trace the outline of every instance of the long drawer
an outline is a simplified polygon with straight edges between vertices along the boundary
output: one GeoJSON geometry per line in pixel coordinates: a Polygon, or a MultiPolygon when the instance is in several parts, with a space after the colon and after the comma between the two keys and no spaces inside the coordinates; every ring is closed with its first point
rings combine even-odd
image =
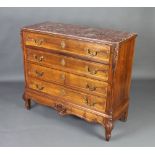
{"type": "Polygon", "coordinates": [[[76,89],[79,90],[79,89],[95,95],[104,96],[105,96],[106,98],[107,94],[108,83],[96,80],[91,79],[84,77],[69,73],[58,70],[53,69],[41,66],[28,62],[27,61],[28,71],[28,75],[32,77],[37,78],[41,80],[44,80],[48,82],[56,82],[56,83],[71,87],[76,89]]]}
{"type": "Polygon", "coordinates": [[[109,63],[110,51],[110,46],[108,45],[103,44],[99,43],[94,43],[83,41],[78,40],[70,39],[65,38],[65,39],[51,35],[47,35],[34,33],[26,32],[25,35],[26,40],[25,41],[25,45],[39,47],[49,49],[58,50],[62,52],[68,53],[80,56],[91,59],[92,61],[93,59],[96,61],[103,61],[109,63]]]}
{"type": "Polygon", "coordinates": [[[57,111],[61,112],[61,111],[65,110],[68,112],[66,113],[72,114],[77,116],[88,120],[89,121],[95,121],[95,122],[97,121],[102,123],[106,120],[103,117],[94,113],[88,112],[90,111],[83,110],[83,107],[78,108],[76,105],[71,103],[71,105],[65,102],[60,101],[62,100],[56,102],[54,99],[48,97],[44,97],[44,94],[36,92],[31,90],[30,93],[28,90],[27,94],[35,101],[39,103],[41,102],[41,104],[56,108],[57,110],[57,111]]]}
{"type": "Polygon", "coordinates": [[[95,110],[102,111],[100,112],[105,112],[106,102],[106,98],[100,97],[95,96],[86,94],[84,93],[80,93],[71,89],[66,88],[62,86],[52,83],[50,83],[43,81],[28,77],[28,87],[31,89],[44,93],[48,94],[57,98],[64,99],[62,100],[70,102],[84,107],[86,107],[95,110]]]}
{"type": "Polygon", "coordinates": [[[71,72],[75,74],[79,74],[83,76],[87,76],[87,77],[96,79],[106,81],[108,81],[109,67],[109,65],[105,65],[103,64],[86,61],[65,56],[56,54],[53,54],[51,51],[50,53],[48,52],[31,49],[27,49],[27,60],[32,61],[30,62],[35,62],[40,65],[46,66],[51,68],[60,69],[64,71],[66,71],[71,72]]]}

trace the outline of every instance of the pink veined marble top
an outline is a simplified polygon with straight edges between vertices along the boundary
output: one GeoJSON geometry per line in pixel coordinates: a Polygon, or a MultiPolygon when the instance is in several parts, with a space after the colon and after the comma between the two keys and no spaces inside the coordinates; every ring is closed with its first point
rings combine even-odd
{"type": "Polygon", "coordinates": [[[36,24],[31,26],[27,26],[22,29],[26,29],[34,31],[37,31],[50,34],[55,34],[64,35],[69,37],[85,39],[92,40],[94,40],[102,42],[117,43],[127,39],[133,36],[137,36],[136,35],[135,33],[131,33],[119,31],[112,30],[108,29],[98,28],[91,28],[93,27],[75,25],[58,23],[50,22],[43,22],[45,23],[36,24]]]}

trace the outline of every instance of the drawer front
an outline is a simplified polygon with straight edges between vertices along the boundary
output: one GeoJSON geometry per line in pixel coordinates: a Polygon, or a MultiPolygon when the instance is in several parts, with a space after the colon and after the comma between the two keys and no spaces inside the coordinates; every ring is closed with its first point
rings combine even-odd
{"type": "Polygon", "coordinates": [[[76,91],[71,90],[73,89],[68,89],[62,86],[51,83],[43,82],[45,81],[38,80],[31,78],[29,78],[28,81],[28,87],[37,91],[51,95],[69,102],[82,106],[90,108],[95,110],[95,109],[99,111],[105,111],[106,101],[106,99],[104,98],[94,96],[85,94],[86,93],[80,93],[76,91]]]}
{"type": "Polygon", "coordinates": [[[104,117],[99,115],[97,115],[95,114],[82,109],[77,108],[77,107],[74,103],[74,106],[69,104],[65,102],[59,101],[55,101],[54,99],[45,97],[40,93],[39,94],[33,91],[27,93],[33,100],[44,105],[51,106],[49,107],[53,107],[59,112],[60,112],[64,110],[68,111],[67,112],[67,113],[75,115],[81,118],[83,118],[89,121],[90,121],[94,122],[92,121],[103,123],[104,121],[104,117]]]}
{"type": "Polygon", "coordinates": [[[49,49],[58,50],[67,53],[78,55],[89,58],[89,59],[93,59],[97,61],[102,61],[109,62],[110,52],[110,46],[106,45],[93,43],[76,40],[70,39],[64,39],[56,37],[54,35],[52,36],[40,34],[30,33],[26,33],[26,37],[25,42],[26,45],[31,46],[39,47],[49,49]]]}
{"type": "Polygon", "coordinates": [[[98,122],[103,123],[105,121],[104,118],[104,117],[91,113],[77,108],[72,107],[70,111],[72,115],[73,114],[77,116],[87,120],[87,121],[94,122],[98,122]]]}
{"type": "Polygon", "coordinates": [[[80,76],[73,74],[57,70],[41,66],[32,63],[28,63],[28,75],[32,77],[37,78],[41,80],[44,80],[48,82],[55,82],[61,84],[63,84],[67,86],[71,86],[71,87],[76,89],[80,89],[87,92],[88,93],[94,94],[102,96],[107,96],[107,90],[108,84],[104,82],[96,80],[94,80],[80,76]]]}
{"type": "Polygon", "coordinates": [[[109,65],[99,64],[101,63],[95,63],[69,57],[64,56],[51,53],[45,52],[40,51],[32,49],[27,49],[28,60],[34,62],[35,62],[40,65],[46,66],[52,68],[59,69],[77,74],[78,74],[92,78],[95,78],[101,80],[107,81],[108,79],[108,75],[109,65]]]}

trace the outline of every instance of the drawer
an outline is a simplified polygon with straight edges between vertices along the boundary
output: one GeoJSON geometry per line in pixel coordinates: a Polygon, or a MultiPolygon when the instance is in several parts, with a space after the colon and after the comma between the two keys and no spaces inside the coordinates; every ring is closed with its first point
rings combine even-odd
{"type": "Polygon", "coordinates": [[[70,111],[71,113],[72,114],[73,114],[81,118],[83,118],[87,120],[87,121],[94,122],[98,122],[103,123],[105,121],[104,118],[104,117],[97,115],[93,113],[87,112],[89,111],[84,111],[84,110],[72,107],[70,111]]]}
{"type": "Polygon", "coordinates": [[[45,93],[55,97],[58,99],[64,99],[62,100],[66,101],[82,106],[92,109],[104,112],[105,111],[106,103],[106,98],[103,98],[91,95],[88,95],[84,93],[80,93],[71,89],[66,88],[62,86],[52,83],[50,83],[39,80],[32,78],[28,78],[28,87],[39,92],[45,93]]]}
{"type": "Polygon", "coordinates": [[[57,103],[54,99],[45,97],[39,93],[39,94],[33,91],[29,92],[26,93],[32,98],[30,99],[32,99],[38,103],[40,103],[47,106],[53,107],[59,112],[61,112],[61,110],[66,109],[67,113],[75,115],[81,118],[87,119],[89,121],[95,121],[103,123],[104,119],[103,116],[97,115],[93,113],[86,111],[87,110],[77,108],[77,107],[75,104],[73,107],[73,104],[71,105],[67,103],[68,104],[61,102],[63,101],[57,101],[57,103]]]}
{"type": "Polygon", "coordinates": [[[65,71],[74,73],[75,74],[79,74],[83,76],[87,76],[88,77],[106,81],[108,80],[108,77],[109,65],[99,64],[101,63],[95,63],[74,58],[61,55],[51,53],[47,52],[40,51],[32,49],[27,49],[27,56],[29,61],[34,62],[40,65],[65,71]]]}
{"type": "Polygon", "coordinates": [[[48,82],[55,82],[59,84],[63,84],[63,85],[71,87],[76,89],[80,89],[87,92],[88,93],[94,94],[102,96],[107,96],[107,91],[108,83],[96,80],[91,79],[84,77],[69,73],[58,70],[53,69],[41,66],[31,63],[27,63],[28,67],[28,75],[31,77],[37,78],[41,80],[44,80],[48,82]]]}
{"type": "Polygon", "coordinates": [[[88,58],[93,60],[93,59],[97,61],[103,61],[108,63],[109,62],[110,52],[110,46],[108,45],[96,43],[94,43],[83,41],[71,39],[64,38],[58,37],[53,36],[55,35],[47,35],[31,33],[27,33],[25,34],[26,38],[25,41],[25,45],[39,47],[49,49],[58,50],[62,52],[63,52],[80,56],[88,58]]]}

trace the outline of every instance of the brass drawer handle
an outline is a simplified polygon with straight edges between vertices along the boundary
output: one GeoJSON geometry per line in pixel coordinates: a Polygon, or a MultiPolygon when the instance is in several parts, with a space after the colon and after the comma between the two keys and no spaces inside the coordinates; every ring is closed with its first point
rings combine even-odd
{"type": "Polygon", "coordinates": [[[61,43],[60,44],[62,49],[64,49],[66,45],[65,41],[61,41],[61,43]]]}
{"type": "Polygon", "coordinates": [[[35,44],[39,46],[43,44],[42,43],[44,42],[44,39],[34,39],[35,44]]]}
{"type": "Polygon", "coordinates": [[[87,83],[86,85],[86,89],[88,89],[90,91],[95,91],[96,89],[96,87],[94,85],[90,84],[87,83]]]}
{"type": "Polygon", "coordinates": [[[86,71],[93,75],[97,74],[97,70],[89,67],[90,66],[86,66],[86,71]]]}
{"type": "Polygon", "coordinates": [[[89,56],[97,56],[97,55],[99,51],[98,51],[94,49],[85,48],[86,51],[89,56]]]}
{"type": "Polygon", "coordinates": [[[44,39],[36,39],[28,37],[26,41],[30,42],[34,42],[37,46],[43,45],[42,44],[44,41],[44,39]]]}
{"type": "Polygon", "coordinates": [[[39,62],[41,62],[45,59],[44,58],[43,56],[38,57],[40,56],[34,55],[34,59],[39,62]]]}
{"type": "Polygon", "coordinates": [[[42,86],[40,86],[37,84],[35,85],[38,90],[43,90],[45,88],[42,86]]]}
{"type": "Polygon", "coordinates": [[[86,66],[86,71],[93,75],[97,74],[97,72],[100,72],[98,71],[105,73],[105,76],[108,76],[108,70],[106,69],[95,69],[88,66],[86,66]]]}
{"type": "Polygon", "coordinates": [[[89,106],[93,107],[96,103],[94,102],[89,101],[88,97],[86,96],[84,96],[84,103],[89,106]]]}
{"type": "Polygon", "coordinates": [[[45,72],[40,72],[36,70],[35,72],[37,77],[42,77],[44,73],[45,72]]]}

